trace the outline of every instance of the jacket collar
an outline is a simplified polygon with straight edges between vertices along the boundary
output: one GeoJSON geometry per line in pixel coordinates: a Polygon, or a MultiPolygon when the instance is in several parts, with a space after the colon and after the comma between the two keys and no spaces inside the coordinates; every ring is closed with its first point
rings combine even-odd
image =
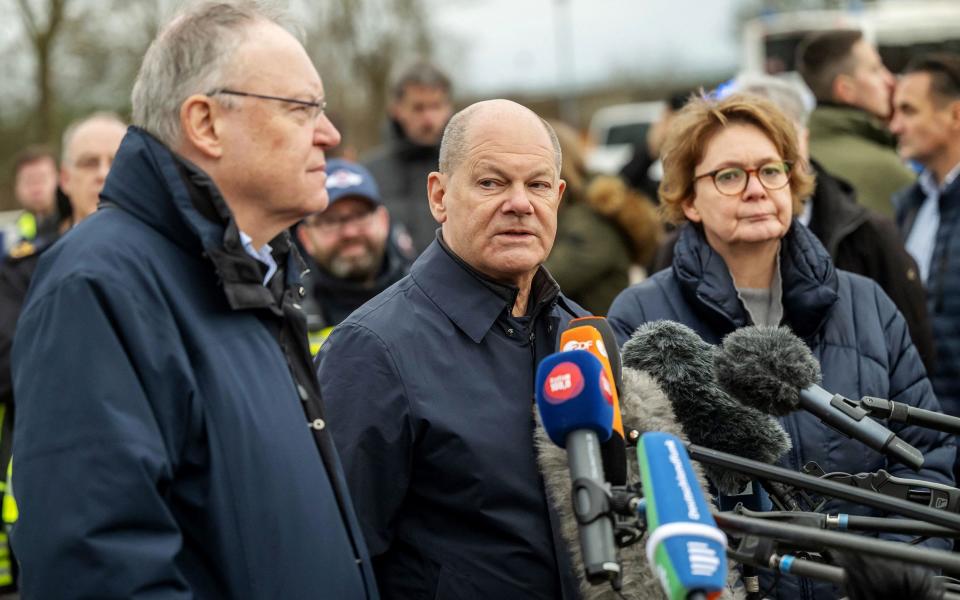
{"type": "Polygon", "coordinates": [[[820,103],[811,115],[809,126],[812,138],[826,134],[848,134],[871,140],[879,144],[893,148],[895,147],[895,138],[879,119],[859,108],[847,105],[831,103],[820,103]]]}
{"type": "MultiPolygon", "coordinates": [[[[800,337],[807,337],[819,330],[837,299],[838,276],[826,250],[807,228],[795,220],[781,242],[780,259],[784,320],[800,337]]],[[[684,295],[701,315],[724,333],[749,325],[749,318],[737,295],[733,280],[723,259],[707,243],[701,228],[689,224],[681,229],[674,256],[673,269],[684,295]]]]}
{"type": "MultiPolygon", "coordinates": [[[[501,315],[509,314],[519,291],[517,287],[494,281],[475,270],[448,248],[439,233],[437,237],[411,267],[411,277],[430,299],[475,343],[479,343],[501,315]]],[[[559,287],[542,265],[535,274],[531,289],[529,314],[535,319],[544,309],[555,304],[559,296],[559,287]]]]}
{"type": "Polygon", "coordinates": [[[829,255],[833,256],[842,238],[868,220],[869,213],[867,208],[857,203],[855,190],[850,183],[829,173],[817,161],[811,160],[811,165],[816,175],[816,186],[812,199],[812,213],[809,229],[821,240],[829,255]]]}
{"type": "MultiPolygon", "coordinates": [[[[281,315],[277,297],[262,284],[262,273],[258,262],[244,251],[233,215],[212,179],[197,166],[177,155],[161,142],[142,129],[131,127],[120,146],[102,193],[104,203],[125,210],[192,254],[202,254],[213,264],[229,304],[233,309],[268,308],[281,315]]],[[[304,263],[290,241],[289,233],[285,231],[270,242],[279,266],[284,267],[284,287],[299,284],[304,263]]]]}

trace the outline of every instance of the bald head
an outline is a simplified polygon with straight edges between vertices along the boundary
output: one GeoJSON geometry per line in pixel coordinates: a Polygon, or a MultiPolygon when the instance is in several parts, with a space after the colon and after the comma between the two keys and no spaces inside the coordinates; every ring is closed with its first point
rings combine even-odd
{"type": "Polygon", "coordinates": [[[100,112],[75,122],[68,127],[63,137],[63,152],[60,179],[62,189],[69,197],[75,221],[82,220],[95,211],[107,174],[126,131],[126,124],[114,113],[100,112]]]}
{"type": "Polygon", "coordinates": [[[514,102],[503,99],[495,99],[475,103],[456,113],[447,124],[441,141],[439,155],[439,172],[450,175],[461,163],[470,145],[471,130],[495,122],[503,122],[514,119],[537,121],[545,132],[555,153],[557,173],[560,171],[561,161],[560,145],[556,134],[550,124],[528,108],[514,102]]]}

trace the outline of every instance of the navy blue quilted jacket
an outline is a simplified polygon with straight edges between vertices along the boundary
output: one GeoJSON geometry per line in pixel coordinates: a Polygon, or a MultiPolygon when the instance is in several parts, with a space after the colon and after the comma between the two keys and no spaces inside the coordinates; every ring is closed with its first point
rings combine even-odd
{"type": "MultiPolygon", "coordinates": [[[[940,224],[937,232],[930,272],[927,282],[927,303],[936,349],[936,362],[930,378],[945,413],[960,417],[960,237],[958,227],[960,223],[960,178],[957,178],[940,195],[940,224]]],[[[917,212],[925,199],[925,194],[917,183],[896,194],[894,200],[897,210],[897,222],[906,238],[914,224],[917,212]]]]}
{"type": "MultiPolygon", "coordinates": [[[[905,321],[887,295],[872,280],[834,268],[825,249],[807,228],[795,221],[783,240],[780,253],[784,311],[783,323],[805,341],[821,364],[824,389],[855,399],[868,395],[890,399],[931,410],[941,410],[918,354],[911,341],[905,321]]],[[[622,344],[641,323],[662,319],[677,321],[691,327],[706,341],[717,345],[727,333],[752,323],[737,295],[725,261],[708,245],[699,228],[685,226],[676,247],[673,265],[619,294],[608,316],[622,344]]],[[[831,430],[810,414],[798,411],[780,419],[793,441],[793,448],[779,463],[793,471],[814,460],[827,472],[872,472],[882,468],[901,477],[916,478],[953,485],[952,468],[955,456],[953,437],[913,426],[890,428],[925,454],[925,463],[920,473],[888,460],[882,455],[831,430]]],[[[779,583],[773,598],[828,598],[840,595],[829,585],[788,577],[779,583]]],[[[879,512],[835,500],[828,505],[827,511],[879,516],[879,512]]],[[[929,543],[946,547],[946,541],[936,540],[929,543]]]]}

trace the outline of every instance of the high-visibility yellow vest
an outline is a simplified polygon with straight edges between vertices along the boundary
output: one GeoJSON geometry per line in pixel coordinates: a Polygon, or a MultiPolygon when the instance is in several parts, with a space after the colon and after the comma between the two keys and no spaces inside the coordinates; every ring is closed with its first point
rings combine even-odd
{"type": "Polygon", "coordinates": [[[35,215],[25,210],[17,219],[17,229],[23,239],[32,240],[36,238],[37,232],[37,219],[35,215]]]}

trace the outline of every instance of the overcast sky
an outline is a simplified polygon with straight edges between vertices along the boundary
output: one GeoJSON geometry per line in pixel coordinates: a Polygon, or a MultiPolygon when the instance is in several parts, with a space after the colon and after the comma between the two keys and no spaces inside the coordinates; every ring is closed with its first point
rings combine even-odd
{"type": "Polygon", "coordinates": [[[438,60],[452,72],[458,87],[468,93],[488,94],[500,91],[547,91],[570,87],[576,89],[617,78],[635,79],[671,76],[677,79],[724,76],[736,70],[739,52],[735,36],[735,15],[741,0],[477,0],[471,1],[430,0],[433,7],[432,23],[439,39],[438,60]],[[557,44],[557,18],[564,10],[570,17],[572,42],[563,56],[572,56],[572,66],[560,73],[557,44]]]}

